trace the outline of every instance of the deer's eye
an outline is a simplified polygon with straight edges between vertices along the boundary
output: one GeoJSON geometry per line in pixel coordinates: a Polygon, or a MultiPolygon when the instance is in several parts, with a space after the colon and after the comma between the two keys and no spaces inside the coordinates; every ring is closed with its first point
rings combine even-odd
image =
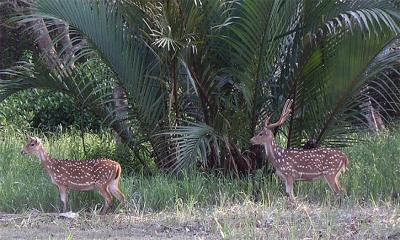
{"type": "Polygon", "coordinates": [[[34,146],[36,144],[32,143],[31,142],[30,146],[34,146]]]}

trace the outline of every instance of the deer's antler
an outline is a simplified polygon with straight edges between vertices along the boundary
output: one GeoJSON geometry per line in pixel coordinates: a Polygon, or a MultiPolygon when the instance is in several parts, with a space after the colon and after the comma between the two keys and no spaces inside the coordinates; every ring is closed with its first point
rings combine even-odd
{"type": "Polygon", "coordinates": [[[269,122],[269,117],[266,118],[265,124],[265,128],[272,129],[279,126],[283,124],[290,115],[291,111],[291,106],[293,102],[293,100],[292,99],[288,99],[285,103],[284,107],[283,108],[280,118],[277,122],[272,124],[268,124],[269,122]]]}

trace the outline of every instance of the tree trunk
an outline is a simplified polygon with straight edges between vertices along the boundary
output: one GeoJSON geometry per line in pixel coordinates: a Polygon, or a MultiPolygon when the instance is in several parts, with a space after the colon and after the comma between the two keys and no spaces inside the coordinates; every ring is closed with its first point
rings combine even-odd
{"type": "Polygon", "coordinates": [[[3,38],[4,32],[3,34],[4,28],[2,25],[2,22],[0,18],[0,56],[2,56],[2,58],[0,60],[0,69],[3,69],[5,64],[3,61],[5,60],[5,48],[6,50],[3,38]]]}
{"type": "Polygon", "coordinates": [[[360,105],[361,110],[362,108],[362,113],[363,115],[367,121],[367,125],[369,129],[376,133],[377,133],[385,129],[384,123],[382,118],[379,113],[372,105],[371,101],[369,99],[368,101],[360,105]]]}
{"type": "Polygon", "coordinates": [[[32,27],[32,35],[37,44],[38,48],[45,63],[50,70],[54,69],[57,66],[62,67],[62,62],[59,58],[57,52],[55,48],[52,40],[49,34],[49,32],[43,19],[41,18],[40,18],[34,21],[35,22],[30,23],[32,27]]]}
{"type": "MultiPolygon", "coordinates": [[[[126,93],[124,89],[121,85],[117,83],[114,88],[113,93],[114,100],[115,106],[115,117],[116,121],[120,123],[121,127],[122,127],[126,130],[123,131],[127,131],[132,132],[132,136],[134,133],[129,128],[127,124],[128,110],[128,104],[127,97],[126,93]]],[[[123,142],[123,141],[120,135],[116,132],[115,134],[116,144],[120,146],[123,142]]]]}
{"type": "Polygon", "coordinates": [[[18,10],[18,6],[16,1],[0,1],[0,69],[4,69],[12,66],[15,62],[20,60],[22,53],[25,48],[21,46],[24,41],[23,34],[19,26],[17,26],[7,23],[8,18],[12,15],[18,10]]]}
{"type": "Polygon", "coordinates": [[[57,32],[59,36],[60,40],[59,41],[61,45],[61,49],[62,61],[64,65],[72,64],[71,65],[72,68],[74,65],[73,59],[74,57],[73,45],[70,37],[69,30],[69,25],[65,22],[61,20],[55,20],[55,25],[57,28],[57,32]]]}

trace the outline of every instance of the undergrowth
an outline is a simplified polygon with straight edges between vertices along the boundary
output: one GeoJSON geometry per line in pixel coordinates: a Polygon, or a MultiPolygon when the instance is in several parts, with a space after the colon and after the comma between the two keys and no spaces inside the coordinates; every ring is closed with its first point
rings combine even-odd
{"type": "MultiPolygon", "coordinates": [[[[148,174],[133,171],[129,173],[123,172],[123,179],[121,188],[129,200],[133,209],[138,212],[177,211],[191,211],[196,209],[227,206],[250,201],[255,202],[268,206],[272,206],[278,201],[285,199],[282,183],[275,175],[271,176],[266,175],[263,169],[249,176],[238,178],[227,176],[223,177],[194,171],[181,173],[175,175],[156,172],[148,174]]],[[[341,182],[347,193],[344,201],[358,203],[386,201],[398,203],[400,190],[400,131],[379,135],[365,134],[359,136],[365,141],[351,147],[344,149],[350,160],[349,170],[342,175],[341,182]]],[[[0,131],[0,212],[18,213],[31,209],[36,209],[47,212],[59,211],[61,206],[59,199],[57,187],[51,182],[37,158],[22,156],[20,152],[26,141],[22,133],[7,128],[0,131]]],[[[82,159],[101,156],[108,157],[115,157],[115,149],[112,135],[107,133],[99,134],[86,133],[85,137],[86,147],[86,153],[84,152],[79,132],[69,131],[68,132],[44,138],[45,147],[54,157],[62,159],[82,159]]],[[[300,199],[329,205],[333,201],[333,196],[327,184],[323,181],[296,183],[295,195],[300,199]]],[[[82,193],[72,192],[70,196],[70,204],[73,210],[99,208],[103,202],[102,196],[95,192],[86,192],[82,193]]]]}

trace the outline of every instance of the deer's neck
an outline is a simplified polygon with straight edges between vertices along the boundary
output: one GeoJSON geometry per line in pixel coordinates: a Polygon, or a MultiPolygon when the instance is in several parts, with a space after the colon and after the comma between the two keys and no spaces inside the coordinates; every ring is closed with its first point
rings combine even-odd
{"type": "Polygon", "coordinates": [[[41,162],[43,166],[50,175],[51,175],[52,171],[52,168],[49,166],[53,165],[54,160],[51,157],[43,147],[38,151],[37,155],[41,161],[41,162]]]}
{"type": "Polygon", "coordinates": [[[46,150],[42,147],[38,152],[37,155],[42,162],[50,161],[51,159],[49,155],[46,150]]]}
{"type": "Polygon", "coordinates": [[[273,165],[275,165],[277,161],[277,156],[280,156],[284,150],[277,146],[274,139],[273,139],[269,141],[267,141],[264,145],[266,154],[269,161],[271,161],[273,165]]]}

